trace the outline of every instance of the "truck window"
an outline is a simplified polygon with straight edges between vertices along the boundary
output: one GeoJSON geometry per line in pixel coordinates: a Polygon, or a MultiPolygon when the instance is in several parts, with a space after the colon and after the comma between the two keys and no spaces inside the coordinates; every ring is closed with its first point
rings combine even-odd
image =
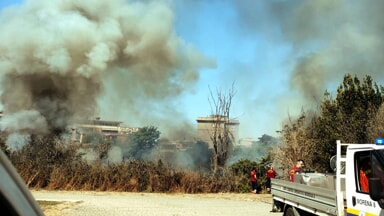
{"type": "MultiPolygon", "coordinates": [[[[372,177],[378,178],[381,180],[381,184],[382,192],[384,192],[384,150],[374,150],[376,151],[372,151],[372,161],[371,159],[372,165],[372,177]]],[[[382,199],[378,201],[381,208],[384,208],[384,199],[382,199]]]]}
{"type": "Polygon", "coordinates": [[[357,191],[363,193],[368,193],[369,191],[368,180],[371,176],[372,178],[371,160],[370,151],[363,151],[355,154],[355,156],[356,184],[357,191]]]}

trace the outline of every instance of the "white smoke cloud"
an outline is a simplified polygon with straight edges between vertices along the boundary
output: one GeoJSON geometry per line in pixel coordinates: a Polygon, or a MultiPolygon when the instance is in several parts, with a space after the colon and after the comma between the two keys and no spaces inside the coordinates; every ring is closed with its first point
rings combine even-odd
{"type": "Polygon", "coordinates": [[[87,164],[91,165],[99,160],[99,157],[97,153],[91,148],[79,148],[77,151],[77,153],[82,155],[82,159],[86,161],[87,163],[87,164]]]}
{"type": "Polygon", "coordinates": [[[112,146],[109,150],[107,155],[108,157],[107,159],[109,164],[117,164],[122,162],[123,161],[123,157],[122,150],[120,147],[116,146],[112,146]]]}
{"type": "Polygon", "coordinates": [[[35,127],[39,128],[40,131],[44,132],[48,132],[48,126],[46,121],[44,117],[40,115],[40,113],[35,110],[21,110],[21,111],[7,115],[3,116],[0,122],[0,130],[5,131],[13,132],[22,131],[27,132],[32,131],[36,128],[35,127]]]}
{"type": "Polygon", "coordinates": [[[7,137],[6,144],[6,145],[10,147],[11,150],[15,150],[16,151],[22,149],[30,140],[30,136],[27,134],[12,133],[7,137]]]}

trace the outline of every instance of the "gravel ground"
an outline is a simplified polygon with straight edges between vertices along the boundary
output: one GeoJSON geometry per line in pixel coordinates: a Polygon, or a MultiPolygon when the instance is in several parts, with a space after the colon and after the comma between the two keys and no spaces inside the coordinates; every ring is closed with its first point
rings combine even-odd
{"type": "Polygon", "coordinates": [[[231,194],[227,193],[209,194],[172,194],[150,193],[109,192],[59,191],[31,191],[37,201],[57,201],[59,204],[44,206],[43,210],[46,216],[58,216],[56,215],[70,216],[74,215],[79,216],[97,216],[112,215],[117,216],[128,215],[147,216],[151,215],[162,216],[209,216],[218,215],[222,216],[247,215],[267,216],[271,215],[278,216],[282,213],[271,213],[271,195],[267,194],[231,194]]]}

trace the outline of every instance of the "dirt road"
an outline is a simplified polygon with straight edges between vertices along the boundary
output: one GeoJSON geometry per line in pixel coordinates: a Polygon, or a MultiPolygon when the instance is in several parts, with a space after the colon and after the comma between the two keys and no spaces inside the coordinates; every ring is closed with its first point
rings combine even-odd
{"type": "Polygon", "coordinates": [[[271,195],[267,194],[229,194],[225,193],[213,194],[170,194],[148,193],[110,192],[49,191],[32,191],[33,196],[39,201],[57,201],[52,205],[44,206],[44,213],[48,216],[54,216],[61,215],[70,216],[74,215],[79,216],[101,216],[108,215],[121,216],[125,215],[152,216],[202,216],[206,215],[213,216],[255,215],[266,216],[272,215],[277,216],[282,213],[271,213],[271,195]]]}

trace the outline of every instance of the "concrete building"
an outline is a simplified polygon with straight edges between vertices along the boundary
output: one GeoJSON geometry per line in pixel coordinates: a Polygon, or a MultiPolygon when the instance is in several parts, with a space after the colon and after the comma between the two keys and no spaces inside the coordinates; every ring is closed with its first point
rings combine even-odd
{"type": "Polygon", "coordinates": [[[196,119],[197,123],[197,140],[207,142],[211,148],[213,145],[210,137],[211,137],[213,133],[216,126],[222,127],[223,128],[225,127],[229,129],[234,138],[234,145],[238,145],[239,136],[238,138],[239,130],[239,124],[240,124],[238,120],[228,120],[228,118],[224,116],[219,117],[214,115],[207,117],[199,117],[196,119]]]}
{"type": "Polygon", "coordinates": [[[102,134],[106,139],[124,139],[124,137],[128,136],[128,135],[138,131],[140,127],[133,127],[121,126],[122,122],[118,121],[114,121],[100,120],[100,118],[96,118],[96,119],[83,122],[84,123],[75,124],[72,130],[72,140],[74,140],[78,141],[82,144],[83,137],[85,134],[98,133],[102,134]]]}

